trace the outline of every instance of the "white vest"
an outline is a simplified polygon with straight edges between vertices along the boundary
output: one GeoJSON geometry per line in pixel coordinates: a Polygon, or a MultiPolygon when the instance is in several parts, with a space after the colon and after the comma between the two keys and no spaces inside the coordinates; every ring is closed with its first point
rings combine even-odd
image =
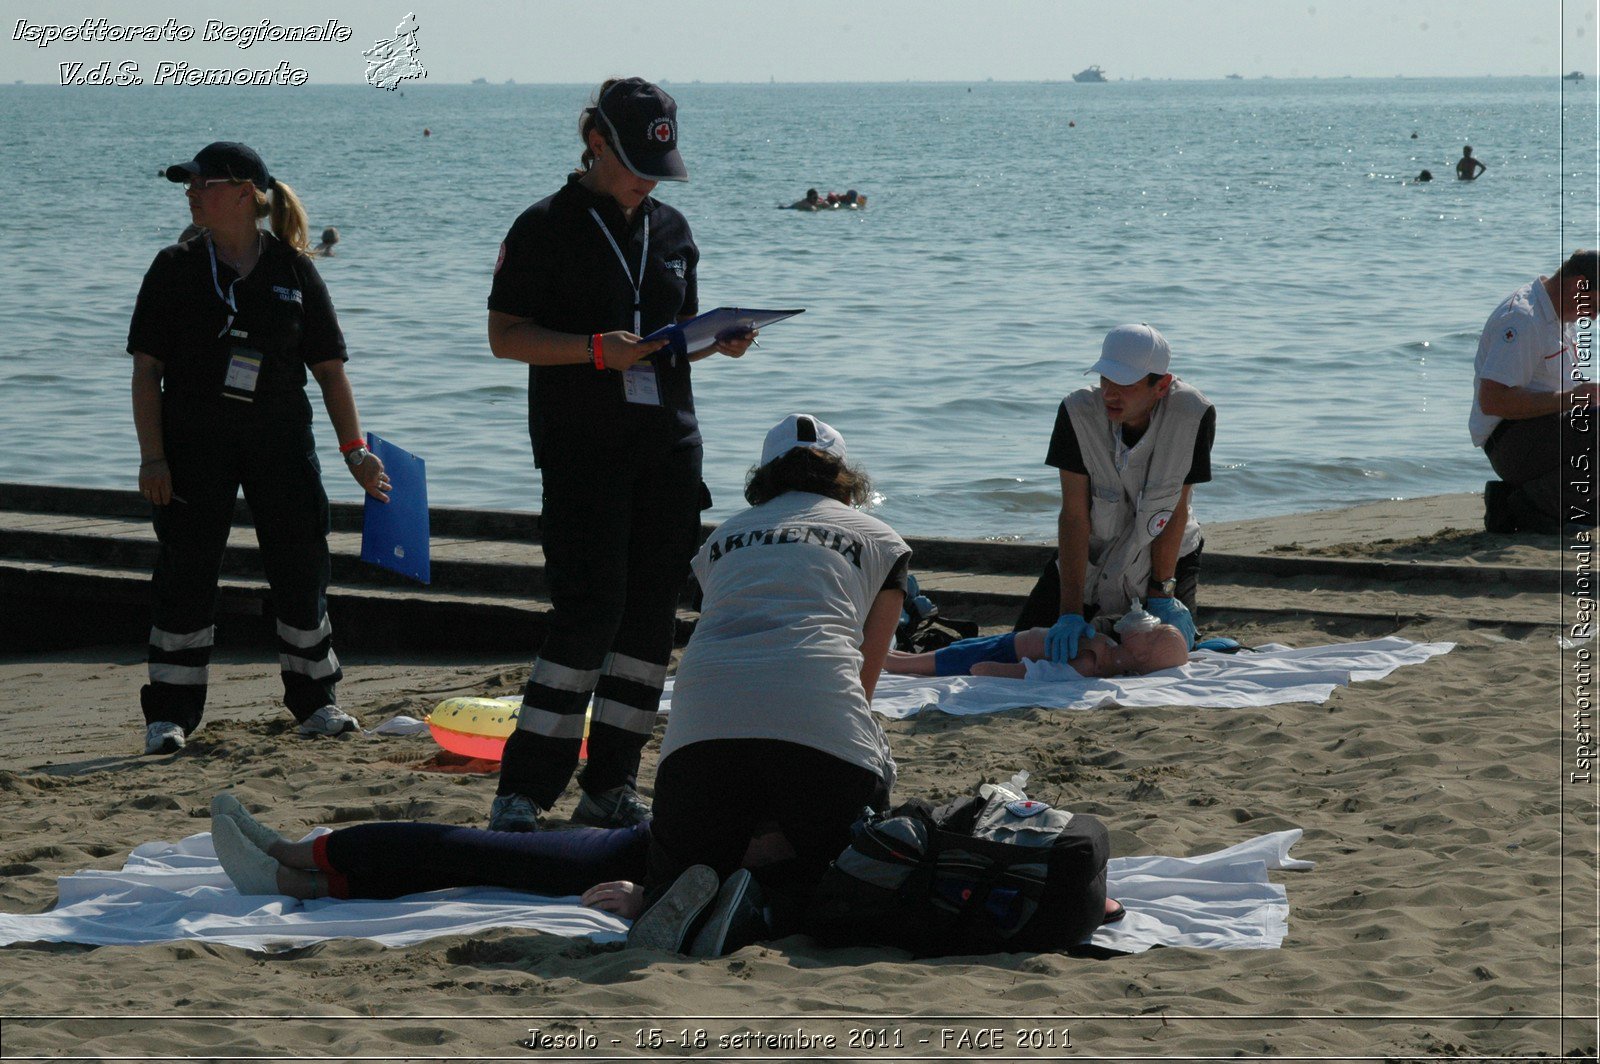
{"type": "MultiPolygon", "coordinates": [[[[1145,433],[1131,449],[1123,447],[1118,426],[1107,416],[1100,387],[1079,390],[1064,399],[1090,480],[1090,538],[1083,599],[1113,618],[1124,613],[1134,598],[1142,598],[1150,576],[1150,544],[1167,526],[1180,501],[1185,479],[1191,469],[1196,439],[1202,419],[1211,405],[1200,391],[1175,379],[1166,398],[1157,403],[1145,433]]],[[[1201,544],[1200,527],[1191,504],[1178,555],[1189,554],[1201,544]]]]}

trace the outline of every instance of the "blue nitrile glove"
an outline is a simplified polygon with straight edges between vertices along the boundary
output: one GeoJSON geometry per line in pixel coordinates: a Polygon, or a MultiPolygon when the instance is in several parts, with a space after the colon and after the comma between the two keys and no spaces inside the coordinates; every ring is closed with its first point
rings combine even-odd
{"type": "Polygon", "coordinates": [[[1051,662],[1064,664],[1077,655],[1080,639],[1094,635],[1094,629],[1079,613],[1070,613],[1062,615],[1048,631],[1046,638],[1046,649],[1051,662]]]}
{"type": "Polygon", "coordinates": [[[1146,610],[1162,622],[1178,629],[1184,635],[1189,651],[1194,649],[1197,637],[1197,631],[1191,613],[1181,601],[1174,598],[1157,597],[1148,599],[1145,604],[1146,610]]]}

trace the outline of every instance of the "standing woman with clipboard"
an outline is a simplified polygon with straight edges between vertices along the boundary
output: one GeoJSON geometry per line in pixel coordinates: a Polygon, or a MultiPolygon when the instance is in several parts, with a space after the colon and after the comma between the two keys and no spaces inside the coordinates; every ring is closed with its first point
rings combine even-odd
{"type": "Polygon", "coordinates": [[[380,460],[366,450],[352,391],[344,370],[345,344],[326,288],[307,255],[306,214],[289,186],[271,177],[257,153],[241,143],[216,142],[165,171],[169,181],[184,183],[190,214],[203,233],[160,252],[143,279],[130,327],[133,411],[140,451],[139,490],[152,503],[160,549],[152,580],[153,620],[148,649],[149,682],[140,693],[146,725],[146,754],[174,753],[200,724],[206,697],[219,571],[241,485],[252,514],[276,616],[284,699],[304,735],[335,735],[359,727],[355,718],[338,707],[334,691],[342,675],[332,644],[325,594],[329,576],[329,506],[321,481],[305,387],[307,368],[316,380],[351,474],[367,493],[385,502],[390,485],[380,460]],[[270,216],[271,233],[261,230],[258,220],[270,216]]]}
{"type": "Polygon", "coordinates": [[[742,357],[754,334],[732,337],[681,358],[642,336],[697,314],[697,248],[683,214],[650,196],[659,181],[687,181],[687,171],[677,148],[676,104],[666,92],[639,78],[606,81],[580,118],[581,164],[559,191],[522,212],[502,242],[488,304],[488,337],[494,356],[530,365],[529,422],[535,465],[542,471],[541,538],[552,610],[548,632],[526,685],[516,731],[507,742],[489,825],[494,830],[531,831],[562,794],[576,766],[589,700],[595,698],[576,820],[592,826],[624,827],[647,819],[650,810],[634,791],[641,749],[653,730],[673,640],[676,603],[698,540],[699,512],[710,503],[701,480],[701,442],[690,385],[690,363],[716,353],[742,357]]]}

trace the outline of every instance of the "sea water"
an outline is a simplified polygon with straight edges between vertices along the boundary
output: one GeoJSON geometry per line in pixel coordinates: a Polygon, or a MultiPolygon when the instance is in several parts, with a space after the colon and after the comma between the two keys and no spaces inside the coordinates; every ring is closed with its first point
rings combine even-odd
{"type": "MultiPolygon", "coordinates": [[[[1479,488],[1491,471],[1466,434],[1476,339],[1487,314],[1511,291],[1595,240],[1595,92],[1549,79],[1396,79],[1008,84],[672,85],[691,182],[657,190],[688,216],[699,244],[701,306],[807,307],[805,315],[769,328],[745,359],[710,358],[693,374],[716,518],[733,511],[765,430],[787,412],[810,412],[840,428],[881,494],[875,512],[907,534],[1052,539],[1059,479],[1043,460],[1060,397],[1084,384],[1107,328],[1147,320],[1172,342],[1174,372],[1209,395],[1219,410],[1212,480],[1194,493],[1201,519],[1232,519],[1479,488]],[[868,209],[810,214],[776,209],[812,188],[867,193],[868,209]],[[1476,183],[1454,181],[1453,163],[1468,142],[1490,168],[1476,183]]],[[[314,233],[332,224],[344,235],[335,256],[319,263],[344,326],[363,425],[426,458],[434,504],[537,510],[540,492],[526,433],[526,369],[491,357],[485,338],[485,301],[500,239],[520,210],[557,189],[579,154],[575,123],[589,86],[407,86],[401,94],[352,85],[280,89],[0,89],[0,480],[133,488],[139,459],[130,413],[126,327],[144,269],[189,220],[181,190],[156,174],[213,139],[244,139],[305,199],[314,233]]],[[[312,387],[326,482],[334,498],[358,498],[312,387]]]]}

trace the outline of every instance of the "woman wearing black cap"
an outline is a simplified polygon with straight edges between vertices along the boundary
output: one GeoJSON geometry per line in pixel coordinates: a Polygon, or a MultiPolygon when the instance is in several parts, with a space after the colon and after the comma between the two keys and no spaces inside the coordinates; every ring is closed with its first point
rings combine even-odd
{"type": "Polygon", "coordinates": [[[637,78],[606,81],[580,119],[582,162],[563,188],[529,208],[514,222],[501,247],[488,304],[488,337],[494,355],[530,365],[529,419],[535,463],[542,471],[541,537],[552,613],[546,638],[530,674],[516,731],[507,744],[489,826],[501,830],[531,830],[564,790],[576,765],[591,693],[594,703],[577,821],[598,826],[625,826],[649,816],[634,788],[640,753],[653,727],[673,640],[675,605],[698,539],[698,512],[709,502],[701,482],[701,446],[690,385],[690,363],[716,352],[741,357],[754,335],[737,336],[689,354],[640,337],[697,314],[697,248],[683,215],[649,196],[658,182],[688,180],[677,146],[676,103],[658,87],[637,78]]]}
{"type": "Polygon", "coordinates": [[[134,359],[132,394],[140,457],[140,492],[152,502],[160,549],[153,577],[153,622],[149,645],[149,683],[141,691],[148,754],[175,752],[199,725],[205,702],[219,570],[240,486],[251,509],[276,615],[285,702],[305,735],[336,734],[358,727],[356,719],[338,708],[334,691],[341,674],[326,613],[329,514],[311,430],[311,411],[304,387],[307,368],[318,384],[350,470],[365,491],[384,502],[390,484],[379,459],[366,451],[351,387],[343,369],[345,346],[326,288],[307,256],[306,214],[289,186],[272,178],[258,155],[242,143],[218,142],[165,171],[169,181],[185,183],[191,220],[206,231],[159,253],[142,282],[126,348],[134,359]],[[260,230],[259,219],[270,216],[271,233],[260,230]]]}

